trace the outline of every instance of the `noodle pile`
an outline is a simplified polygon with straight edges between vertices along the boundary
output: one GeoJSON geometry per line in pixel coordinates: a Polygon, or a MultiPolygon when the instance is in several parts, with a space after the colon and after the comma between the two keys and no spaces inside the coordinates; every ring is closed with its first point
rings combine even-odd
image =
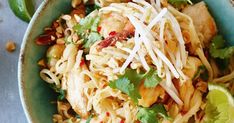
{"type": "MultiPolygon", "coordinates": [[[[50,66],[41,70],[40,75],[43,80],[66,92],[64,101],[57,100],[57,104],[58,114],[53,115],[53,121],[56,123],[68,122],[79,123],[90,121],[92,123],[134,123],[138,121],[137,116],[139,107],[149,107],[156,103],[162,103],[171,119],[161,119],[161,122],[166,123],[170,122],[179,123],[187,122],[192,118],[197,122],[202,122],[204,117],[204,111],[206,103],[203,98],[207,91],[207,82],[209,81],[226,83],[231,89],[230,90],[234,91],[234,84],[228,84],[234,77],[234,65],[229,66],[231,73],[218,79],[219,75],[215,71],[215,63],[208,61],[203,49],[204,47],[200,35],[196,30],[192,19],[187,15],[179,11],[169,4],[164,0],[152,0],[149,2],[142,0],[133,0],[132,2],[115,0],[99,0],[94,2],[102,8],[95,10],[87,16],[93,18],[100,17],[99,27],[102,27],[98,31],[104,40],[99,40],[95,42],[87,49],[82,46],[84,41],[76,32],[74,28],[82,19],[84,15],[80,14],[81,12],[61,16],[57,21],[60,26],[56,27],[56,31],[60,30],[62,36],[58,38],[56,43],[62,51],[58,57],[52,57],[55,59],[50,59],[50,66]],[[118,80],[119,76],[124,75],[127,69],[131,69],[139,73],[143,72],[146,73],[152,69],[156,70],[157,74],[162,80],[158,85],[152,88],[147,88],[141,83],[138,89],[141,97],[137,106],[127,94],[117,89],[111,88],[108,83],[118,80]],[[199,66],[204,66],[209,75],[206,81],[194,76],[199,70],[199,66]],[[113,41],[109,45],[105,44],[105,41],[113,41]],[[65,26],[61,25],[65,22],[65,26]],[[110,38],[112,34],[114,38],[110,38]]],[[[84,3],[88,1],[78,1],[74,0],[72,5],[76,6],[84,3]]]]}

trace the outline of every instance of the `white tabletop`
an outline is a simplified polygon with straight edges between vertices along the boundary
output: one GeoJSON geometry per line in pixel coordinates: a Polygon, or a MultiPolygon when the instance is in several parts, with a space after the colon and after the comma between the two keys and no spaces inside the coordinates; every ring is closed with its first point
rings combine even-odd
{"type": "MultiPolygon", "coordinates": [[[[0,116],[0,123],[25,123],[27,122],[21,104],[19,96],[18,88],[17,73],[18,58],[21,44],[23,36],[28,24],[20,20],[16,17],[14,15],[10,9],[8,5],[8,0],[0,0],[0,111],[1,109],[0,116]],[[15,52],[11,53],[8,53],[5,49],[5,45],[8,40],[13,40],[17,45],[15,52]]],[[[36,5],[37,7],[42,0],[34,0],[36,1],[36,5]]]]}

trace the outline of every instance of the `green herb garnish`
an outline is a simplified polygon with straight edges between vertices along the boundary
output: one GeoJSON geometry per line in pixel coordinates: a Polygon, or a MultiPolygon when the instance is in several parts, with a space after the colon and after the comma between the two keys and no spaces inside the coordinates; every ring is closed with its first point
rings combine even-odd
{"type": "Polygon", "coordinates": [[[129,95],[130,98],[136,103],[138,103],[138,99],[142,98],[141,97],[138,91],[136,86],[132,83],[130,81],[127,77],[122,77],[120,78],[115,81],[110,82],[109,86],[112,88],[117,89],[118,89],[124,93],[128,95],[129,95]]]}
{"type": "Polygon", "coordinates": [[[81,116],[78,114],[77,114],[74,116],[78,119],[81,119],[81,116]]]}
{"type": "Polygon", "coordinates": [[[138,99],[142,98],[141,97],[138,90],[138,87],[140,83],[140,81],[143,77],[143,75],[142,74],[138,74],[135,70],[129,69],[128,68],[125,72],[125,74],[121,76],[116,80],[115,81],[111,81],[109,85],[111,88],[118,89],[129,96],[133,101],[133,102],[138,103],[138,99]]]}
{"type": "Polygon", "coordinates": [[[97,32],[97,28],[100,21],[100,17],[91,17],[89,16],[85,18],[80,20],[80,23],[76,25],[73,27],[76,32],[77,32],[81,39],[83,39],[84,44],[83,46],[88,49],[93,43],[97,41],[102,39],[101,35],[97,32]]]}
{"type": "Polygon", "coordinates": [[[197,71],[193,77],[192,80],[194,80],[201,76],[201,73],[205,73],[203,72],[206,71],[206,67],[203,65],[202,65],[198,67],[197,71]]]}
{"type": "Polygon", "coordinates": [[[144,79],[145,77],[144,86],[147,87],[156,87],[159,83],[160,82],[163,80],[158,76],[157,71],[156,71],[152,69],[145,75],[144,79]]]}
{"type": "Polygon", "coordinates": [[[189,3],[190,4],[194,4],[190,1],[192,0],[168,0],[169,3],[175,5],[176,6],[180,6],[180,5],[189,3]]]}
{"type": "Polygon", "coordinates": [[[49,86],[56,92],[58,93],[57,99],[60,100],[64,100],[66,95],[66,94],[65,90],[62,89],[57,87],[55,84],[50,84],[49,86]]]}
{"type": "Polygon", "coordinates": [[[100,36],[101,35],[95,32],[91,32],[88,37],[88,41],[84,44],[84,47],[87,48],[91,46],[91,45],[97,41],[101,40],[103,38],[100,36]]]}
{"type": "Polygon", "coordinates": [[[95,4],[88,4],[90,5],[85,5],[86,9],[86,15],[87,15],[94,11],[95,10],[99,10],[101,7],[95,4]]]}
{"type": "Polygon", "coordinates": [[[137,115],[137,119],[141,121],[141,123],[158,123],[159,121],[159,117],[165,118],[169,118],[168,117],[165,107],[161,104],[154,104],[152,107],[148,108],[139,107],[139,109],[137,115]]]}
{"type": "Polygon", "coordinates": [[[92,113],[88,118],[86,122],[86,123],[90,123],[91,120],[93,116],[92,113]]]}
{"type": "Polygon", "coordinates": [[[214,37],[210,46],[209,52],[212,57],[215,58],[224,59],[228,59],[233,56],[234,52],[234,46],[226,47],[225,46],[225,41],[221,35],[218,35],[214,37]]]}
{"type": "Polygon", "coordinates": [[[118,79],[110,82],[109,86],[112,88],[117,89],[128,95],[133,101],[133,102],[138,103],[138,99],[142,98],[141,97],[138,90],[140,84],[144,79],[144,86],[149,88],[150,87],[156,87],[157,85],[161,80],[162,79],[158,77],[156,70],[151,69],[150,71],[144,74],[138,73],[134,70],[130,69],[126,69],[125,74],[118,77],[118,79]]]}

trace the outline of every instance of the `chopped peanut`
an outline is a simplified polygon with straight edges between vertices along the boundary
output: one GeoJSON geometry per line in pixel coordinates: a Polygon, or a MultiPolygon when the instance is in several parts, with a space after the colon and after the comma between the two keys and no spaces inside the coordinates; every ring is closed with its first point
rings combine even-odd
{"type": "Polygon", "coordinates": [[[72,0],[72,7],[75,8],[77,7],[75,6],[77,6],[83,1],[79,0],[72,0]]]}
{"type": "Polygon", "coordinates": [[[46,64],[45,59],[42,59],[38,61],[38,65],[42,67],[46,67],[46,64]]]}
{"type": "Polygon", "coordinates": [[[14,52],[16,48],[16,46],[15,42],[14,42],[10,40],[6,43],[5,47],[8,52],[14,52]]]}

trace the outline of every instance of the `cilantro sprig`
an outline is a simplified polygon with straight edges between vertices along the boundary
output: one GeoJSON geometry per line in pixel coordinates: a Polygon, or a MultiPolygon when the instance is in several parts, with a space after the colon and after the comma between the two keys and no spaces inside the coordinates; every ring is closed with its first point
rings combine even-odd
{"type": "Polygon", "coordinates": [[[189,3],[190,4],[194,4],[190,1],[192,0],[168,0],[169,3],[175,5],[176,6],[180,6],[180,5],[189,3]]]}
{"type": "Polygon", "coordinates": [[[85,4],[86,11],[86,15],[87,15],[94,11],[95,10],[99,10],[101,7],[96,4],[87,4],[86,6],[85,4]]]}
{"type": "Polygon", "coordinates": [[[207,81],[209,77],[206,67],[203,65],[202,65],[198,67],[197,71],[194,75],[192,79],[192,80],[196,80],[197,78],[201,78],[202,80],[207,81]]]}
{"type": "Polygon", "coordinates": [[[232,55],[233,57],[234,51],[234,46],[226,47],[225,46],[225,41],[221,35],[218,35],[214,37],[210,46],[210,47],[209,51],[211,56],[214,58],[225,59],[229,59],[232,55]]]}
{"type": "Polygon", "coordinates": [[[160,119],[157,117],[161,117],[167,119],[169,118],[166,111],[165,107],[161,104],[154,104],[154,105],[148,108],[138,107],[137,119],[141,121],[141,123],[158,123],[158,119],[160,119]]]}
{"type": "Polygon", "coordinates": [[[157,75],[157,71],[152,69],[148,72],[144,74],[140,73],[137,73],[135,70],[131,69],[126,69],[125,74],[118,77],[118,79],[110,82],[109,85],[111,88],[120,90],[122,92],[128,95],[133,101],[133,102],[137,104],[138,103],[138,99],[141,99],[141,95],[139,93],[138,89],[141,82],[144,81],[144,86],[148,88],[153,88],[157,86],[159,82],[161,82],[162,79],[157,75]]]}
{"type": "Polygon", "coordinates": [[[65,99],[66,94],[65,90],[62,89],[57,87],[55,84],[50,84],[49,86],[58,94],[57,99],[60,100],[60,101],[65,99]]]}
{"type": "Polygon", "coordinates": [[[84,45],[83,43],[84,48],[88,49],[91,45],[97,41],[102,39],[101,35],[97,32],[97,28],[100,21],[100,17],[95,17],[87,16],[87,17],[80,20],[79,24],[75,25],[73,28],[78,34],[80,37],[80,38],[84,40],[84,45]]]}
{"type": "Polygon", "coordinates": [[[133,83],[131,83],[129,79],[125,77],[122,77],[115,81],[110,83],[109,86],[112,88],[116,89],[116,88],[123,92],[124,93],[128,95],[129,95],[130,98],[136,103],[139,101],[137,100],[141,98],[141,97],[136,87],[133,83]]]}
{"type": "Polygon", "coordinates": [[[145,77],[144,86],[150,88],[151,87],[152,88],[158,85],[160,81],[161,83],[162,79],[158,76],[157,71],[156,71],[152,69],[145,75],[144,79],[145,77]]]}
{"type": "Polygon", "coordinates": [[[88,118],[86,122],[86,123],[90,123],[91,120],[93,116],[92,113],[88,118]]]}
{"type": "Polygon", "coordinates": [[[113,81],[112,80],[109,84],[110,87],[114,89],[118,89],[122,92],[128,95],[133,101],[133,102],[138,103],[138,99],[142,98],[141,97],[138,90],[138,87],[140,83],[140,81],[143,77],[143,75],[142,74],[138,74],[135,70],[129,69],[126,70],[124,75],[120,76],[119,77],[117,80],[113,81]]]}

